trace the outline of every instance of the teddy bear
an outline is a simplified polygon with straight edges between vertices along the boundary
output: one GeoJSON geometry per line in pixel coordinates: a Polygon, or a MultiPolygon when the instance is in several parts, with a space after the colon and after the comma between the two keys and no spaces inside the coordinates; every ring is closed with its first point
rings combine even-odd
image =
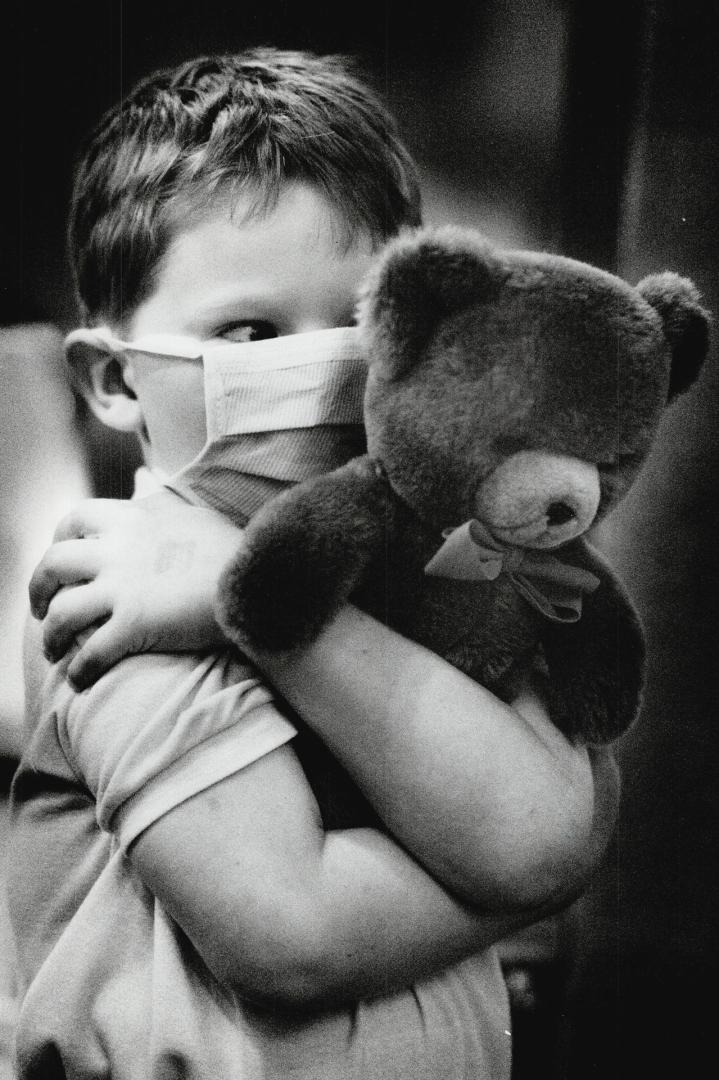
{"type": "Polygon", "coordinates": [[[695,380],[707,351],[709,318],[693,283],[669,271],[647,277],[635,287],[598,268],[554,254],[501,249],[473,230],[449,226],[414,230],[388,243],[366,281],[358,303],[357,323],[368,365],[364,412],[368,453],[330,473],[299,485],[270,500],[249,523],[241,550],[221,579],[217,617],[237,646],[270,652],[290,650],[310,643],[348,600],[425,646],[509,703],[533,672],[544,679],[551,720],[573,741],[597,745],[613,741],[631,725],[640,705],[645,663],[645,637],[634,606],[614,571],[586,539],[590,529],[621,502],[645,460],[667,404],[695,380]]]}

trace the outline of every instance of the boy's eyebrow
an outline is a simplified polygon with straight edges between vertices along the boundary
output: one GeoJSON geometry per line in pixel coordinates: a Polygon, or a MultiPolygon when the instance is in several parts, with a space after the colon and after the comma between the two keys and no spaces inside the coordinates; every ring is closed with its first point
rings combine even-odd
{"type": "Polygon", "coordinates": [[[201,303],[193,314],[190,320],[190,325],[203,326],[223,319],[240,317],[245,318],[255,318],[261,313],[265,318],[274,311],[278,303],[277,297],[268,293],[238,291],[224,298],[210,299],[205,303],[201,303]]]}

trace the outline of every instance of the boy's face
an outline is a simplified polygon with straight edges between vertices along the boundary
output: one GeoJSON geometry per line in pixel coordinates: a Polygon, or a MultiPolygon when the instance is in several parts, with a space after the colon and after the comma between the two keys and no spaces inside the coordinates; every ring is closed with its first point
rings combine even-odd
{"type": "MultiPolygon", "coordinates": [[[[206,341],[249,341],[347,325],[351,323],[359,286],[373,259],[372,239],[363,233],[348,250],[334,209],[314,188],[300,183],[285,187],[276,206],[265,215],[249,216],[250,198],[218,196],[208,204],[207,211],[177,233],[158,269],[154,291],[138,306],[125,337],[129,340],[160,333],[188,335],[206,341]]],[[[136,397],[136,428],[148,442],[148,463],[171,474],[190,462],[203,447],[206,436],[202,363],[194,361],[132,355],[125,360],[124,380],[136,397]]]]}

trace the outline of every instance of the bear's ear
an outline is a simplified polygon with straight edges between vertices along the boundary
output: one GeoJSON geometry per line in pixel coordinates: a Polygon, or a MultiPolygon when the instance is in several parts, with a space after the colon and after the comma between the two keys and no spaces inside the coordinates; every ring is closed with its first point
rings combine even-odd
{"type": "Polygon", "coordinates": [[[643,297],[660,315],[666,336],[672,351],[672,361],[668,396],[669,400],[690,387],[696,378],[707,354],[709,339],[710,315],[702,306],[700,293],[691,281],[670,271],[646,277],[636,287],[643,297]]]}
{"type": "Polygon", "coordinates": [[[364,339],[369,361],[388,377],[400,376],[415,365],[429,336],[441,320],[473,304],[481,304],[494,296],[509,272],[500,255],[484,237],[470,230],[448,226],[434,229],[425,228],[404,234],[386,246],[363,288],[358,309],[358,324],[364,339]]]}

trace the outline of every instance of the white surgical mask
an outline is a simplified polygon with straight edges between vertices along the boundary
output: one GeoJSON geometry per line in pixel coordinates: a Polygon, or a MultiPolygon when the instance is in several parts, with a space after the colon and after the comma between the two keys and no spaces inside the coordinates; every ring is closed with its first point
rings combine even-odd
{"type": "Polygon", "coordinates": [[[196,458],[165,483],[189,501],[211,506],[243,525],[265,500],[289,485],[328,472],[364,451],[363,404],[367,365],[360,352],[358,331],[353,328],[328,329],[246,343],[208,342],[168,335],[153,335],[131,342],[120,341],[105,328],[75,330],[65,339],[66,352],[81,343],[117,353],[133,353],[203,362],[207,442],[196,458]]]}

